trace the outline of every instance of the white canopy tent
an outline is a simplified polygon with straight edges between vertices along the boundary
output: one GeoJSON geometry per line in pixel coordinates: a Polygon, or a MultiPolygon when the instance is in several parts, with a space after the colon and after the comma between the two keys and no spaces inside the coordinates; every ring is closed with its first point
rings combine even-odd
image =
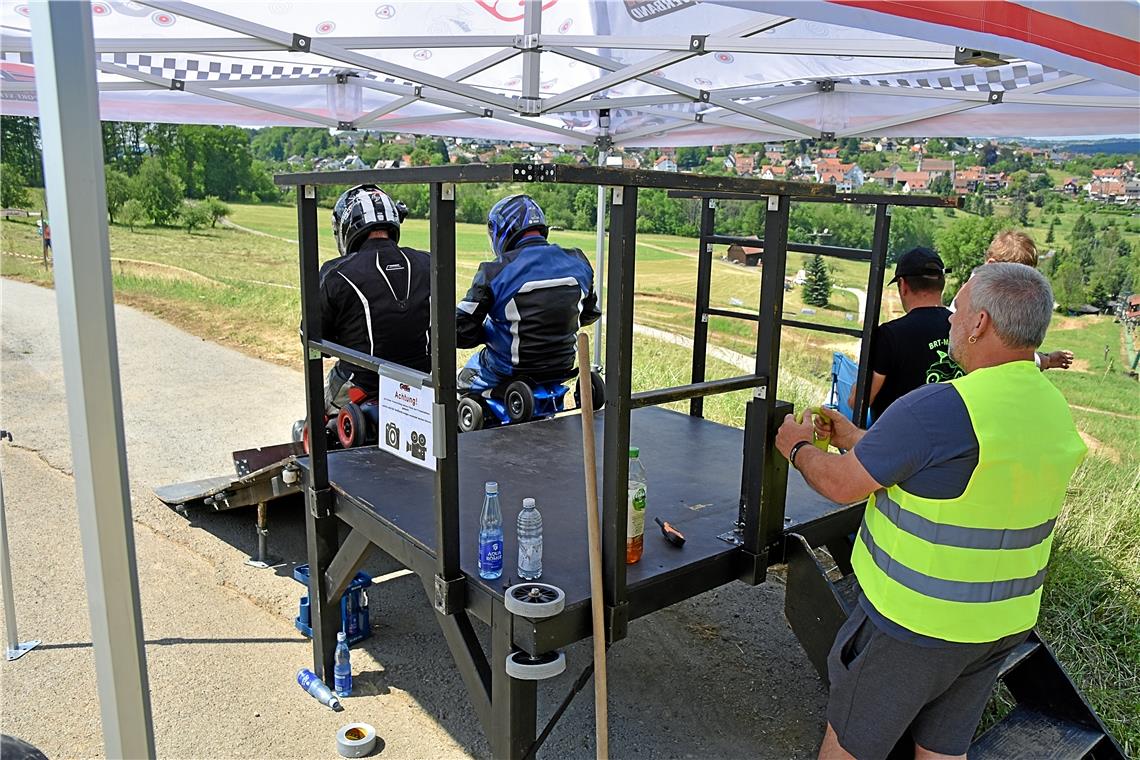
{"type": "MultiPolygon", "coordinates": [[[[615,146],[711,144],[812,137],[972,135],[1011,137],[1132,133],[1140,120],[1140,64],[1135,37],[1140,27],[1140,6],[1133,2],[1014,2],[962,3],[864,0],[775,2],[664,0],[498,0],[311,2],[203,2],[100,0],[91,5],[102,119],[252,125],[308,125],[573,144],[593,143],[600,134],[599,109],[610,108],[609,132],[615,146]],[[956,49],[992,51],[1009,63],[988,67],[955,64],[956,49]]],[[[37,113],[28,4],[7,0],[2,4],[3,114],[37,113]]]]}
{"type": "Polygon", "coordinates": [[[815,0],[760,2],[722,0],[495,0],[319,2],[174,2],[170,0],[104,0],[73,2],[0,0],[0,114],[41,116],[48,206],[54,229],[56,280],[79,509],[104,733],[108,757],[154,757],[122,425],[98,120],[118,120],[251,125],[309,125],[567,144],[662,146],[857,136],[980,135],[1010,137],[1136,134],[1140,129],[1140,7],[1134,0],[941,2],[937,0],[815,0]]]}

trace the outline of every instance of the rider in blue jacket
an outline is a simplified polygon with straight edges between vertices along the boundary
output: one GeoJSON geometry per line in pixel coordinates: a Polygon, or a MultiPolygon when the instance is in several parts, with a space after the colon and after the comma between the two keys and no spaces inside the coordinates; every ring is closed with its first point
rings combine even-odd
{"type": "Polygon", "coordinates": [[[457,308],[457,345],[461,348],[485,347],[473,356],[459,374],[459,390],[486,393],[520,375],[536,382],[560,382],[572,376],[575,365],[575,335],[581,327],[591,324],[601,317],[593,282],[594,271],[581,250],[564,248],[546,241],[549,230],[542,208],[528,195],[512,195],[497,202],[488,214],[488,231],[496,260],[480,264],[470,289],[457,308]]]}

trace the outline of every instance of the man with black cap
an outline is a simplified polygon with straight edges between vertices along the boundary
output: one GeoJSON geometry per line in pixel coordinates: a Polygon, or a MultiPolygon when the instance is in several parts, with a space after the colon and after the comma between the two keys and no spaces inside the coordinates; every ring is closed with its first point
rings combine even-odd
{"type": "MultiPolygon", "coordinates": [[[[918,247],[905,252],[898,260],[893,278],[887,285],[897,283],[901,303],[906,314],[902,317],[882,324],[876,328],[871,359],[872,381],[870,392],[870,408],[875,419],[879,418],[890,404],[903,395],[925,384],[949,380],[962,376],[962,371],[949,356],[948,345],[950,312],[942,303],[946,269],[940,257],[930,248],[918,247]]],[[[854,407],[854,388],[849,404],[854,407]]]]}

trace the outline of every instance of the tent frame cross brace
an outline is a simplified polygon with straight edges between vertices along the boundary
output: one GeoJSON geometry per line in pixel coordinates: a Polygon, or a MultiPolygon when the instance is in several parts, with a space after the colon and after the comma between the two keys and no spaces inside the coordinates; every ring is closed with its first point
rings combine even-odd
{"type": "MultiPolygon", "coordinates": [[[[101,39],[95,45],[99,71],[122,79],[98,83],[101,92],[167,88],[280,116],[297,122],[345,130],[366,129],[401,130],[449,120],[490,119],[536,130],[558,143],[604,147],[630,145],[697,124],[714,124],[785,139],[821,139],[870,135],[939,116],[1002,103],[1084,108],[1136,109],[1135,97],[1107,95],[1044,95],[1049,92],[1089,81],[1088,77],[1066,76],[1019,88],[995,92],[927,87],[896,87],[821,80],[752,87],[698,88],[664,75],[671,66],[709,53],[764,53],[794,56],[838,55],[855,58],[900,58],[900,67],[915,60],[954,62],[953,45],[912,40],[792,39],[762,35],[796,19],[772,15],[713,34],[661,39],[610,35],[560,35],[542,34],[542,0],[524,0],[523,35],[356,37],[314,37],[277,29],[181,0],[140,0],[141,4],[245,36],[212,38],[101,39]],[[317,56],[345,68],[330,68],[327,76],[286,76],[264,79],[197,81],[162,78],[109,60],[115,53],[154,53],[161,52],[220,54],[289,51],[317,56]],[[771,113],[772,107],[810,97],[822,98],[852,95],[914,97],[947,100],[943,105],[829,132],[771,113]],[[395,100],[345,119],[287,107],[229,90],[256,91],[303,85],[356,86],[396,96],[395,100]],[[447,76],[437,76],[387,61],[372,51],[421,47],[487,49],[487,56],[447,76]],[[548,117],[566,113],[591,114],[602,109],[623,109],[656,117],[660,123],[617,130],[573,129],[552,124],[548,117]],[[545,98],[540,94],[544,53],[599,68],[603,74],[588,83],[545,98]],[[520,90],[514,97],[466,82],[470,78],[518,56],[523,58],[520,90]],[[628,97],[598,97],[601,92],[631,81],[657,88],[660,93],[628,97]],[[590,51],[654,50],[657,54],[629,65],[590,51]],[[430,114],[399,116],[399,112],[420,103],[447,110],[430,114]]],[[[31,52],[30,39],[5,33],[0,42],[9,52],[31,52]]],[[[13,83],[5,88],[13,92],[35,89],[31,84],[13,83]]]]}

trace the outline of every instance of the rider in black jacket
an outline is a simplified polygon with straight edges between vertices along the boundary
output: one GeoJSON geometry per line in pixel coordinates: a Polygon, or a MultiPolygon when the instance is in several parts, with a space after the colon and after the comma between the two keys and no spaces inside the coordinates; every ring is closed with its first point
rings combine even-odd
{"type": "MultiPolygon", "coordinates": [[[[406,215],[406,208],[374,185],[360,185],[342,193],[333,210],[333,230],[341,257],[325,262],[320,271],[320,305],[324,339],[375,357],[424,372],[431,372],[430,338],[430,258],[427,252],[399,246],[400,225],[406,215]]],[[[349,401],[349,390],[355,386],[369,396],[378,393],[378,374],[338,360],[326,377],[325,400],[327,414],[333,415],[349,401]]]]}

